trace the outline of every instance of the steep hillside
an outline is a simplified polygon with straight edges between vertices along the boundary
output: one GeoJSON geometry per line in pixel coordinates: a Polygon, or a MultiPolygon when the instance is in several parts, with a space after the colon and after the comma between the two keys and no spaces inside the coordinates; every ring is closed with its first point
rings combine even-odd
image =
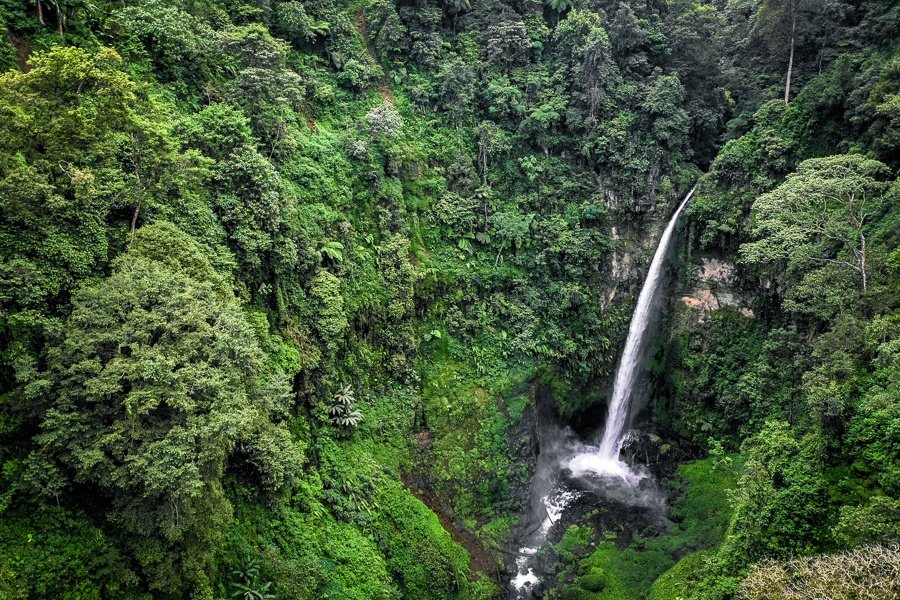
{"type": "Polygon", "coordinates": [[[0,364],[0,598],[488,599],[508,592],[504,562],[511,533],[526,511],[543,397],[552,420],[584,430],[597,428],[636,296],[661,229],[680,197],[701,180],[678,241],[676,285],[653,360],[653,395],[642,419],[668,453],[672,510],[685,529],[664,531],[651,569],[643,550],[579,524],[566,535],[554,597],[734,597],[745,577],[752,598],[766,569],[794,569],[794,556],[844,557],[843,551],[898,541],[898,377],[900,65],[897,46],[900,7],[888,0],[651,0],[521,1],[148,0],[109,2],[2,0],[0,9],[0,364]],[[706,505],[717,513],[708,529],[697,524],[706,505]]]}

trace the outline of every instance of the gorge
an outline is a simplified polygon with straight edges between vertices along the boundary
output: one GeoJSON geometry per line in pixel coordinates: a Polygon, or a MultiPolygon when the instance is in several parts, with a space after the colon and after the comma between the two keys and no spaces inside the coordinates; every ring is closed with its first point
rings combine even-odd
{"type": "Polygon", "coordinates": [[[900,4],[888,0],[5,0],[0,3],[0,599],[247,600],[749,600],[894,597],[900,574],[900,249],[900,4]]]}

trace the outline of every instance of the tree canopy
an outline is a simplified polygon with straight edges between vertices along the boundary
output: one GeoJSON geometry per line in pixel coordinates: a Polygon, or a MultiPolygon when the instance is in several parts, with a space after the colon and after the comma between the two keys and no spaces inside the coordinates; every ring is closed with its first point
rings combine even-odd
{"type": "Polygon", "coordinates": [[[274,492],[286,483],[299,466],[300,458],[284,425],[272,424],[285,417],[288,406],[288,386],[283,374],[267,369],[260,347],[235,298],[205,260],[198,245],[172,225],[162,222],[140,228],[127,252],[115,262],[112,275],[98,284],[87,284],[76,292],[64,339],[48,356],[54,393],[37,438],[72,474],[73,484],[93,484],[110,500],[110,520],[134,541],[137,558],[151,574],[151,587],[167,590],[178,589],[182,576],[197,579],[221,536],[220,530],[232,511],[222,488],[227,461],[237,459],[252,463],[262,486],[274,492]]]}

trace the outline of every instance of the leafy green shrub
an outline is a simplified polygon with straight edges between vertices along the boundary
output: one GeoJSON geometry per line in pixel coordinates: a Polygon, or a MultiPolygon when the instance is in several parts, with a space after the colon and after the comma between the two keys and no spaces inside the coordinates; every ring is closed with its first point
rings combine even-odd
{"type": "MultiPolygon", "coordinates": [[[[11,42],[5,35],[4,37],[0,38],[0,72],[2,72],[17,67],[19,58],[17,50],[11,42]]],[[[6,23],[0,16],[0,30],[6,29],[6,23]]]]}
{"type": "Polygon", "coordinates": [[[564,600],[595,600],[596,596],[593,592],[577,586],[569,586],[564,589],[561,594],[561,598],[564,600]]]}
{"type": "Polygon", "coordinates": [[[170,224],[149,225],[137,232],[134,250],[121,256],[111,277],[78,290],[63,342],[53,351],[50,364],[55,394],[41,426],[40,441],[74,473],[74,481],[90,483],[112,503],[111,519],[133,542],[132,549],[154,588],[172,590],[200,578],[232,510],[221,488],[225,462],[240,448],[268,490],[278,490],[293,476],[300,459],[283,424],[275,425],[286,413],[287,386],[281,374],[264,372],[261,350],[232,293],[224,288],[193,241],[170,224]],[[152,245],[164,238],[174,251],[168,256],[152,245]]]}
{"type": "Polygon", "coordinates": [[[670,600],[676,598],[689,598],[697,591],[700,584],[709,574],[709,569],[707,563],[713,553],[712,551],[701,551],[691,553],[682,558],[672,567],[660,575],[653,583],[648,596],[648,600],[670,600]]]}
{"type": "Polygon", "coordinates": [[[353,408],[353,404],[355,400],[352,388],[348,385],[345,385],[336,392],[328,412],[332,423],[345,429],[350,429],[354,428],[361,422],[363,417],[361,413],[353,408]]]}
{"type": "Polygon", "coordinates": [[[591,592],[598,592],[602,591],[606,584],[606,578],[603,569],[593,566],[587,574],[579,576],[576,580],[576,585],[591,592]]]}
{"type": "Polygon", "coordinates": [[[834,529],[834,536],[846,547],[852,547],[868,543],[890,543],[900,539],[900,500],[882,495],[874,495],[865,504],[858,506],[841,506],[839,519],[834,529]]]}
{"type": "Polygon", "coordinates": [[[348,322],[344,312],[344,301],[341,291],[341,281],[336,276],[325,270],[321,270],[312,281],[310,294],[315,303],[316,318],[315,325],[317,331],[330,351],[335,351],[341,343],[344,333],[348,326],[348,322]]]}

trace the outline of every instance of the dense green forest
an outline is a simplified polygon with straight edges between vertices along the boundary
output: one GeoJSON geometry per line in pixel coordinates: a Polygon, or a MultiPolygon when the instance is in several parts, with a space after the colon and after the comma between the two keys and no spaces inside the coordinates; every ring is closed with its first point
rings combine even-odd
{"type": "Polygon", "coordinates": [[[887,0],[0,0],[0,599],[162,598],[487,600],[508,594],[508,544],[526,509],[542,397],[562,422],[580,428],[602,427],[607,389],[658,232],[687,190],[700,181],[678,233],[670,287],[651,361],[652,392],[642,417],[668,458],[669,527],[628,537],[574,523],[552,547],[559,563],[546,599],[897,598],[900,559],[900,3],[887,0]],[[729,277],[696,287],[705,265],[721,265],[729,277]]]}

